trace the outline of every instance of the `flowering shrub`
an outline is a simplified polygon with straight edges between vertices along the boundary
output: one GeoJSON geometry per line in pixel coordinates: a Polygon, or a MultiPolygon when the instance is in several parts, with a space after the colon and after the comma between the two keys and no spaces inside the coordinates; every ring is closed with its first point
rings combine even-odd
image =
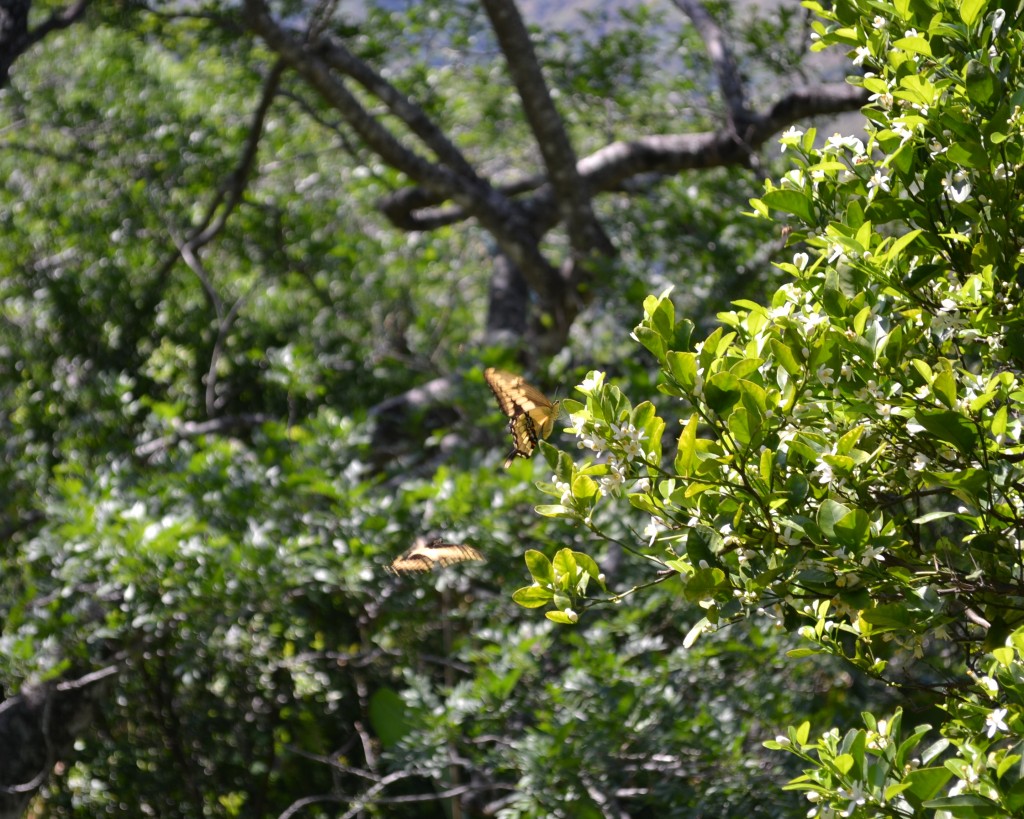
{"type": "MultiPolygon", "coordinates": [[[[866,730],[828,731],[812,742],[806,723],[768,745],[804,758],[810,767],[791,787],[807,790],[814,816],[916,815],[932,809],[946,816],[1009,815],[1022,808],[1019,741],[1024,734],[1024,584],[1024,481],[1022,255],[1024,201],[1021,57],[1023,33],[1010,12],[980,1],[952,5],[895,3],[883,18],[865,3],[844,2],[828,10],[816,5],[818,43],[850,47],[869,93],[865,139],[835,135],[819,145],[815,131],[787,131],[781,142],[797,166],[752,205],[757,216],[785,215],[801,248],[782,269],[792,277],[767,306],[742,301],[704,341],[692,342],[692,323],[677,320],[669,292],[647,299],[634,338],[656,359],[668,401],[633,403],[596,371],[579,388],[586,401],[566,403],[584,460],[542,447],[555,472],[542,489],[559,500],[540,514],[572,518],[600,536],[604,520],[633,520],[634,542],[621,545],[656,566],[652,584],[676,579],[706,614],[686,639],[743,617],[767,617],[808,640],[797,656],[820,652],[841,657],[862,673],[895,686],[926,690],[944,714],[939,739],[920,751],[930,726],[903,731],[903,717],[865,715],[866,730]]],[[[624,597],[594,593],[597,566],[579,554],[558,573],[533,560],[534,605],[554,604],[570,623],[590,604],[624,597]]]]}

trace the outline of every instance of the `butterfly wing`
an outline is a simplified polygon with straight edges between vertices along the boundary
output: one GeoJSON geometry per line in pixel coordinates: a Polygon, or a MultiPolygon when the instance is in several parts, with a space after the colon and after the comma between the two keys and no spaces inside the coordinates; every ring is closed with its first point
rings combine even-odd
{"type": "Polygon", "coordinates": [[[509,430],[513,438],[514,448],[505,461],[505,468],[509,467],[517,456],[527,458],[532,456],[539,438],[547,438],[553,430],[559,411],[559,402],[552,402],[537,389],[525,381],[521,376],[489,367],[484,373],[485,379],[496,398],[500,408],[509,418],[509,430]]]}
{"type": "Polygon", "coordinates": [[[513,448],[504,462],[504,468],[509,468],[517,456],[527,458],[531,457],[538,441],[533,422],[528,414],[521,414],[511,418],[509,422],[509,430],[513,438],[513,448]]]}
{"type": "Polygon", "coordinates": [[[454,544],[445,542],[438,536],[428,541],[420,536],[409,549],[393,561],[388,570],[396,574],[431,571],[436,566],[446,567],[459,562],[485,559],[479,550],[465,544],[454,544]]]}

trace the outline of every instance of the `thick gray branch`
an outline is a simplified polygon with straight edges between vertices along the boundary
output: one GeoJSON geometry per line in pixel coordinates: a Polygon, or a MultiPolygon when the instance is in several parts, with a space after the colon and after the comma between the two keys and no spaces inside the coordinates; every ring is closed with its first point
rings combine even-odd
{"type": "MultiPolygon", "coordinates": [[[[847,112],[863,106],[867,100],[867,93],[858,87],[837,83],[792,92],[779,101],[765,114],[750,116],[746,138],[741,144],[729,129],[691,134],[655,135],[611,143],[579,161],[576,170],[595,194],[624,190],[635,179],[650,175],[672,175],[685,170],[702,169],[745,163],[751,151],[790,125],[809,117],[847,112]]],[[[425,211],[441,204],[424,190],[414,188],[400,191],[383,203],[382,209],[395,224],[410,229],[424,229],[416,211],[425,211]]],[[[537,223],[537,231],[542,232],[559,217],[550,186],[538,185],[538,179],[531,178],[511,186],[509,190],[534,191],[534,196],[521,204],[537,223]]],[[[464,212],[449,210],[442,213],[430,210],[431,225],[451,224],[467,218],[464,212]]]]}
{"type": "Polygon", "coordinates": [[[481,0],[491,22],[500,47],[506,59],[510,75],[522,100],[524,113],[536,139],[557,198],[559,212],[566,223],[572,246],[579,253],[585,255],[595,249],[607,254],[614,252],[610,241],[599,224],[592,210],[590,192],[576,170],[576,155],[563,125],[563,120],[553,103],[525,25],[513,0],[481,0]]]}
{"type": "Polygon", "coordinates": [[[264,0],[244,0],[245,23],[332,105],[363,140],[387,164],[407,175],[439,203],[452,200],[494,236],[502,250],[520,266],[531,287],[554,314],[556,324],[561,325],[572,318],[565,314],[565,285],[559,273],[544,257],[539,246],[541,236],[517,205],[499,193],[474,173],[457,152],[415,109],[414,103],[399,98],[398,92],[364,66],[353,64],[354,58],[331,44],[322,47],[328,56],[323,56],[289,33],[272,18],[264,0]],[[366,89],[385,94],[384,101],[397,112],[442,160],[451,159],[456,165],[434,163],[402,144],[349,90],[338,75],[342,67],[357,72],[366,89]]]}
{"type": "Polygon", "coordinates": [[[437,157],[440,161],[454,172],[480,184],[484,184],[464,156],[425,113],[422,109],[364,62],[360,60],[336,38],[329,38],[318,44],[318,49],[327,63],[340,73],[351,77],[373,95],[382,101],[394,115],[400,119],[437,157]]]}
{"type": "Polygon", "coordinates": [[[728,119],[736,134],[743,136],[746,126],[752,115],[746,104],[745,93],[738,69],[725,34],[703,5],[697,0],[673,0],[674,4],[688,16],[704,43],[715,70],[726,107],[728,119]]]}

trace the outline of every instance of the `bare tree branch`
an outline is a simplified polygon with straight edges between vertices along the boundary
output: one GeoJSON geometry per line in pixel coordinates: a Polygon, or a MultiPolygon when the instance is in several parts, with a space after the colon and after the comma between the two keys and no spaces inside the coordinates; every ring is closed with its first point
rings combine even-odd
{"type": "Polygon", "coordinates": [[[688,16],[704,43],[718,78],[719,86],[726,105],[728,120],[735,134],[742,136],[752,115],[747,106],[745,93],[737,66],[728,41],[724,33],[703,5],[697,0],[673,0],[674,4],[688,16]]]}
{"type": "Polygon", "coordinates": [[[247,415],[225,416],[201,422],[187,422],[180,425],[173,434],[156,438],[136,446],[135,455],[142,458],[148,458],[172,446],[180,441],[205,435],[224,434],[252,428],[277,419],[269,415],[257,413],[247,415]]]}
{"type": "Polygon", "coordinates": [[[403,98],[381,78],[374,76],[368,67],[352,64],[352,57],[332,43],[310,49],[275,22],[263,0],[245,0],[246,23],[257,34],[334,107],[368,146],[390,166],[404,173],[441,201],[451,199],[479,221],[518,266],[553,318],[553,335],[561,344],[576,313],[571,299],[566,298],[566,284],[558,271],[543,255],[534,224],[515,203],[503,196],[475,173],[456,150],[443,144],[444,139],[409,100],[403,98]],[[385,95],[383,100],[436,154],[451,158],[456,166],[432,162],[404,145],[372,114],[366,109],[337,75],[342,68],[356,72],[365,88],[385,95]]]}
{"type": "Polygon", "coordinates": [[[510,74],[520,96],[526,118],[535,136],[558,201],[559,211],[567,226],[571,244],[578,254],[585,256],[593,249],[610,256],[615,250],[593,213],[590,193],[584,180],[578,176],[576,156],[564,127],[563,119],[553,103],[530,40],[529,34],[513,0],[482,0],[482,4],[490,19],[500,47],[506,59],[510,74]]]}
{"type": "Polygon", "coordinates": [[[441,162],[455,173],[479,184],[483,184],[473,167],[464,156],[427,115],[421,108],[348,50],[341,41],[334,37],[318,42],[317,50],[329,65],[345,76],[349,76],[384,103],[390,112],[400,119],[437,157],[441,162]]]}
{"type": "Polygon", "coordinates": [[[260,102],[253,117],[242,154],[236,167],[208,210],[206,215],[188,242],[193,251],[206,244],[223,229],[224,224],[241,199],[254,166],[266,119],[273,101],[280,87],[280,81],[285,69],[284,61],[278,61],[271,69],[264,83],[264,87],[260,102]],[[226,199],[223,209],[219,206],[226,199]]]}
{"type": "Polygon", "coordinates": [[[750,150],[758,147],[770,137],[792,123],[810,116],[852,110],[866,102],[866,91],[843,83],[793,93],[776,103],[768,113],[751,118],[745,142],[741,144],[729,131],[721,131],[673,135],[655,135],[607,145],[581,161],[581,172],[597,191],[620,191],[626,181],[639,175],[654,173],[668,175],[691,169],[716,167],[745,163],[750,150]]]}
{"type": "MultiPolygon", "coordinates": [[[[648,175],[672,175],[684,170],[704,169],[744,163],[751,149],[759,148],[765,141],[794,123],[811,117],[846,112],[857,109],[867,102],[867,91],[840,82],[791,92],[777,102],[763,115],[750,114],[745,144],[740,144],[729,131],[711,131],[688,134],[651,135],[628,141],[616,141],[579,160],[576,171],[595,194],[626,191],[631,180],[648,175]]],[[[410,229],[423,229],[426,224],[451,224],[466,218],[466,213],[454,209],[430,211],[432,222],[421,222],[413,210],[425,211],[441,203],[421,188],[410,188],[393,194],[381,207],[396,226],[410,225],[410,229]]],[[[501,190],[510,194],[536,190],[535,196],[522,207],[539,222],[539,231],[558,218],[552,191],[532,177],[501,190]]]]}

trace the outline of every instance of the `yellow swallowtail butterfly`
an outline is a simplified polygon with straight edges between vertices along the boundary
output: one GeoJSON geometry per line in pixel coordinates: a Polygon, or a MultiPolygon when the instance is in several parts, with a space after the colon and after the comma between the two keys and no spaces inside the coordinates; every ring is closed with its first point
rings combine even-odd
{"type": "Polygon", "coordinates": [[[537,389],[526,382],[521,376],[488,367],[484,373],[485,380],[497,399],[501,411],[509,417],[509,430],[513,438],[514,447],[503,465],[507,469],[517,456],[525,458],[531,457],[540,438],[549,438],[558,417],[560,402],[552,402],[537,389]]]}
{"type": "Polygon", "coordinates": [[[484,560],[482,553],[469,545],[448,543],[438,536],[428,541],[425,537],[418,537],[410,548],[392,562],[388,568],[390,572],[397,574],[416,572],[428,572],[437,566],[446,567],[455,563],[473,560],[484,560]]]}

